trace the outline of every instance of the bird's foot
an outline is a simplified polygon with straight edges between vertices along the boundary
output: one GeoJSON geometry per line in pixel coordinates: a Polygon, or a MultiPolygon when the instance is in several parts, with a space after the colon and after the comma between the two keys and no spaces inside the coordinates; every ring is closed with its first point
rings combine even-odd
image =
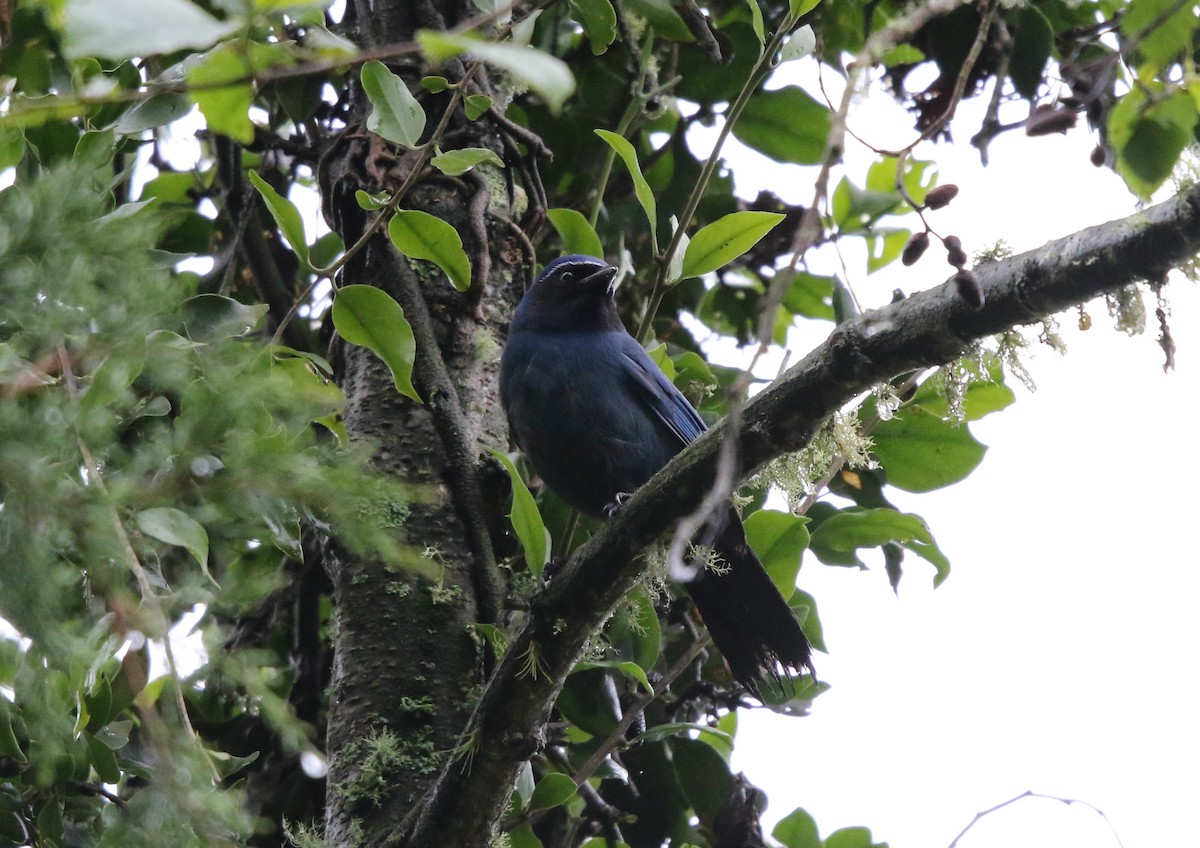
{"type": "Polygon", "coordinates": [[[622,508],[624,504],[632,495],[632,493],[624,492],[618,492],[615,496],[613,501],[606,505],[603,510],[605,517],[610,518],[618,512],[622,508]]]}

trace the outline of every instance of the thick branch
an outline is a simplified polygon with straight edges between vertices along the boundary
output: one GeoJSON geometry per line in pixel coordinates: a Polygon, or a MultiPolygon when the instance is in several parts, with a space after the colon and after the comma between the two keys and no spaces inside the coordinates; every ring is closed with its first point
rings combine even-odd
{"type": "MultiPolygon", "coordinates": [[[[738,442],[743,472],[805,445],[824,419],[858,394],[903,372],[950,362],[978,340],[1017,325],[1038,321],[1073,305],[1141,279],[1154,278],[1200,251],[1200,187],[1193,187],[1165,203],[1125,219],[1081,231],[1025,254],[974,269],[986,294],[986,305],[976,312],[958,296],[952,282],[860,316],[835,328],[829,339],[746,405],[738,442]]],[[[449,848],[485,845],[506,804],[520,764],[542,744],[541,730],[565,678],[590,635],[601,625],[641,572],[638,554],[678,518],[696,508],[709,488],[726,428],[721,423],[692,444],[632,497],[603,530],[585,544],[533,604],[528,625],[513,643],[478,704],[464,746],[470,757],[447,765],[413,825],[407,845],[449,848]]],[[[405,844],[405,834],[393,833],[383,844],[405,844]]]]}

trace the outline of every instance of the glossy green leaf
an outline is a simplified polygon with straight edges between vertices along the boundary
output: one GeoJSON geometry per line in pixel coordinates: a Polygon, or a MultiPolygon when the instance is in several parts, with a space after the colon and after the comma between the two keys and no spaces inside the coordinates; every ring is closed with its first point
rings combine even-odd
{"type": "Polygon", "coordinates": [[[243,336],[256,326],[268,310],[267,304],[244,304],[226,296],[206,293],[188,299],[183,305],[184,326],[190,339],[194,341],[208,341],[220,338],[233,338],[243,336]]]}
{"type": "Polygon", "coordinates": [[[388,224],[389,237],[398,250],[411,258],[431,261],[443,271],[457,290],[465,292],[471,285],[471,266],[458,233],[450,224],[428,213],[417,210],[399,210],[388,224]]]}
{"type": "Polygon", "coordinates": [[[112,784],[118,783],[122,777],[115,755],[111,749],[101,741],[89,733],[85,733],[84,738],[87,748],[89,761],[103,783],[112,784]]]}
{"type": "Polygon", "coordinates": [[[542,841],[538,838],[534,832],[531,824],[526,823],[508,832],[508,837],[511,848],[544,848],[542,841]]]}
{"type": "MultiPolygon", "coordinates": [[[[962,409],[966,421],[974,421],[1006,408],[1016,401],[1015,393],[1001,381],[973,379],[968,385],[962,397],[962,409]]],[[[949,404],[942,387],[938,381],[925,380],[913,396],[909,406],[920,408],[940,418],[947,417],[949,409],[949,404]]],[[[1002,373],[998,371],[994,373],[998,378],[1002,373]]]]}
{"type": "Polygon", "coordinates": [[[681,16],[675,10],[669,0],[622,0],[621,7],[647,20],[651,25],[657,35],[673,41],[686,42],[694,41],[694,37],[681,16]]]}
{"type": "Polygon", "coordinates": [[[732,737],[724,731],[705,724],[689,722],[672,722],[657,725],[638,735],[631,743],[660,741],[668,738],[685,736],[691,733],[707,734],[715,737],[727,744],[732,743],[732,737]]]}
{"type": "Polygon", "coordinates": [[[868,273],[873,273],[891,264],[900,257],[907,242],[911,235],[910,231],[905,229],[878,227],[873,227],[870,231],[864,234],[868,249],[867,262],[868,273]]]}
{"type": "Polygon", "coordinates": [[[69,58],[96,57],[119,59],[168,54],[187,48],[203,49],[238,30],[244,23],[236,16],[222,22],[187,0],[68,0],[63,11],[64,52],[69,58]]]}
{"type": "Polygon", "coordinates": [[[785,218],[783,214],[759,211],[741,211],[728,214],[704,227],[692,236],[684,258],[681,276],[685,278],[699,276],[721,268],[748,251],[785,218]]]}
{"type": "Polygon", "coordinates": [[[15,707],[4,696],[0,694],[0,756],[10,759],[19,764],[24,764],[28,762],[26,755],[23,751],[15,735],[13,727],[13,714],[15,707]]]}
{"type": "Polygon", "coordinates": [[[490,96],[479,94],[469,94],[464,99],[464,111],[469,120],[475,121],[489,110],[493,102],[490,96]]]}
{"type": "Polygon", "coordinates": [[[800,622],[803,631],[813,648],[822,651],[827,651],[823,636],[823,629],[819,616],[815,600],[810,594],[800,589],[795,589],[788,600],[788,604],[794,614],[800,622]]]}
{"type": "Polygon", "coordinates": [[[458,176],[469,171],[478,165],[485,163],[492,164],[498,167],[504,167],[503,161],[494,151],[484,148],[462,148],[441,153],[431,158],[430,164],[448,176],[458,176]]]}
{"type": "Polygon", "coordinates": [[[653,688],[644,670],[637,663],[628,661],[598,660],[600,661],[581,661],[576,664],[574,671],[585,671],[593,669],[607,669],[615,671],[627,677],[631,680],[641,685],[644,692],[652,692],[653,688]]]}
{"type": "Polygon", "coordinates": [[[557,113],[569,97],[574,93],[576,84],[570,66],[556,57],[531,47],[510,42],[498,42],[484,41],[468,35],[422,30],[417,32],[417,41],[428,59],[435,63],[464,52],[506,72],[544,100],[551,111],[557,113]]]}
{"type": "Polygon", "coordinates": [[[540,575],[549,559],[550,549],[550,537],[534,499],[513,463],[506,454],[495,449],[490,449],[491,454],[506,468],[512,486],[513,498],[509,518],[519,542],[524,552],[527,565],[535,575],[540,575]]]}
{"type": "Polygon", "coordinates": [[[404,80],[389,70],[381,61],[369,61],[363,65],[360,74],[363,90],[372,104],[372,110],[367,119],[367,128],[387,140],[408,148],[416,147],[425,128],[426,118],[424,111],[409,90],[404,80]]]}
{"type": "Polygon", "coordinates": [[[615,40],[617,33],[617,20],[615,11],[610,0],[569,0],[569,6],[573,18],[580,23],[591,45],[591,49],[594,55],[602,55],[615,40]]]}
{"type": "Polygon", "coordinates": [[[595,230],[584,215],[574,209],[562,208],[551,208],[545,213],[561,239],[565,253],[577,253],[602,258],[604,254],[603,247],[595,230]]]}
{"type": "Polygon", "coordinates": [[[815,164],[821,160],[830,127],[830,110],[797,86],[787,86],[776,90],[759,92],[751,97],[733,130],[734,136],[750,147],[779,162],[806,164],[815,164]]]}
{"type": "Polygon", "coordinates": [[[818,829],[814,819],[803,809],[797,808],[779,821],[771,833],[772,837],[782,843],[785,848],[823,848],[818,829]]]}
{"type": "Polygon", "coordinates": [[[1031,101],[1035,100],[1041,87],[1044,70],[1053,50],[1054,32],[1044,12],[1031,6],[1023,6],[1017,15],[1015,27],[1012,28],[1013,44],[1008,65],[1008,73],[1015,89],[1023,97],[1031,101]]]}
{"type": "Polygon", "coordinates": [[[253,103],[254,93],[250,79],[253,69],[240,47],[232,43],[224,43],[210,51],[188,70],[189,95],[203,114],[209,129],[246,145],[254,141],[255,127],[248,114],[253,103]]]}
{"type": "Polygon", "coordinates": [[[250,170],[249,179],[262,198],[280,231],[289,245],[306,266],[310,263],[309,251],[302,220],[299,210],[289,199],[281,195],[255,171],[250,170]]]}
{"type": "Polygon", "coordinates": [[[821,0],[789,0],[789,11],[792,16],[798,18],[814,9],[820,4],[821,0]]]}
{"type": "Polygon", "coordinates": [[[635,587],[627,596],[612,617],[606,633],[608,641],[621,656],[631,658],[640,668],[648,671],[655,666],[661,647],[661,626],[654,604],[643,587],[635,587]]]}
{"type": "Polygon", "coordinates": [[[924,520],[916,515],[885,508],[870,509],[848,508],[839,512],[822,522],[813,533],[812,542],[839,551],[849,551],[865,547],[875,547],[891,541],[932,543],[932,537],[924,520]]]}
{"type": "Polygon", "coordinates": [[[779,58],[780,63],[806,58],[814,53],[817,43],[815,34],[810,25],[804,25],[791,34],[780,49],[779,58]]]}
{"type": "Polygon", "coordinates": [[[658,252],[657,229],[657,205],[654,193],[642,173],[635,149],[629,141],[620,135],[606,130],[598,129],[594,131],[613,149],[626,165],[634,184],[635,194],[646,215],[650,229],[654,252],[658,252]]]}
{"type": "Polygon", "coordinates": [[[951,565],[949,560],[935,543],[926,544],[916,541],[902,542],[903,547],[915,553],[933,565],[935,569],[935,575],[933,579],[934,587],[940,586],[949,575],[951,565]]]}
{"type": "Polygon", "coordinates": [[[1197,120],[1197,105],[1191,96],[1181,91],[1149,104],[1140,89],[1135,89],[1122,98],[1110,112],[1108,121],[1109,139],[1117,153],[1116,169],[1132,190],[1145,200],[1170,176],[1183,150],[1192,140],[1197,120]]]}
{"type": "Polygon", "coordinates": [[[712,821],[726,809],[735,788],[735,782],[728,765],[718,752],[708,745],[698,740],[686,738],[673,738],[670,744],[677,779],[687,798],[701,819],[712,821]]]}
{"type": "Polygon", "coordinates": [[[825,848],[887,848],[885,843],[874,843],[869,828],[861,827],[846,827],[838,830],[830,834],[825,841],[825,848]]]}
{"type": "Polygon", "coordinates": [[[785,600],[791,597],[796,588],[796,578],[800,568],[802,555],[809,543],[808,518],[774,510],[760,509],[746,517],[743,523],[747,540],[785,600]]]}
{"type": "Polygon", "coordinates": [[[212,579],[207,562],[209,545],[208,536],[203,526],[181,510],[169,507],[162,507],[143,510],[137,513],[135,519],[138,528],[143,533],[165,543],[185,548],[196,560],[201,567],[205,575],[212,579]]]}
{"type": "Polygon", "coordinates": [[[411,381],[416,348],[413,332],[399,304],[387,293],[373,286],[363,285],[348,285],[337,290],[332,309],[332,320],[337,331],[348,342],[369,348],[388,366],[393,376],[397,391],[417,402],[422,402],[411,381]]]}
{"type": "Polygon", "coordinates": [[[570,776],[562,773],[553,772],[547,774],[538,782],[529,802],[529,809],[533,810],[546,809],[562,805],[575,796],[578,791],[578,787],[570,776]]]}
{"type": "Polygon", "coordinates": [[[883,466],[889,483],[906,491],[926,492],[958,482],[970,474],[982,460],[987,448],[975,439],[966,426],[946,421],[920,408],[909,408],[901,411],[888,421],[880,422],[872,432],[873,452],[883,466]]]}
{"type": "Polygon", "coordinates": [[[751,27],[760,45],[765,44],[765,26],[762,12],[757,0],[745,0],[751,14],[751,27]]]}

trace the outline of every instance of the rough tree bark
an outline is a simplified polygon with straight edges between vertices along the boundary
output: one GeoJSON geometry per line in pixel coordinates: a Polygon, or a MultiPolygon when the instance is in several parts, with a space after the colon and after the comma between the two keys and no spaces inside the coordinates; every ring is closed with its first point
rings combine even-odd
{"type": "MultiPolygon", "coordinates": [[[[404,208],[421,209],[453,223],[464,236],[475,274],[470,292],[457,293],[443,275],[409,263],[381,236],[347,266],[340,284],[363,283],[382,287],[402,305],[418,342],[413,381],[425,403],[418,405],[397,394],[389,371],[366,349],[334,343],[338,380],[348,399],[344,425],[352,440],[373,446],[375,465],[403,482],[406,502],[378,504],[379,520],[396,526],[405,562],[362,561],[331,545],[325,556],[335,593],[334,659],[327,741],[330,765],[326,815],[327,845],[356,846],[413,807],[455,747],[482,682],[484,657],[471,624],[495,619],[499,602],[498,579],[485,516],[501,512],[484,506],[478,471],[481,447],[508,444],[496,389],[502,329],[516,299],[512,271],[526,259],[507,223],[521,204],[523,189],[505,182],[515,169],[487,171],[473,181],[424,179],[405,197],[404,208]],[[433,578],[417,576],[418,571],[441,573],[433,578]]],[[[370,105],[357,85],[350,92],[353,120],[323,158],[321,179],[326,217],[349,245],[363,233],[367,219],[354,200],[354,190],[394,191],[414,166],[412,153],[398,157],[362,127],[370,105]]],[[[475,10],[469,3],[451,0],[353,0],[349,12],[357,26],[356,39],[365,49],[410,40],[418,26],[444,30],[475,10]]],[[[470,135],[470,144],[504,153],[504,143],[486,120],[468,125],[459,108],[447,131],[470,135]]],[[[393,66],[414,88],[422,70],[411,60],[393,66]]],[[[450,97],[430,98],[429,114],[438,115],[450,97]]],[[[441,69],[451,79],[462,77],[462,66],[441,69]]],[[[486,78],[476,73],[473,84],[486,87],[486,78]]]]}

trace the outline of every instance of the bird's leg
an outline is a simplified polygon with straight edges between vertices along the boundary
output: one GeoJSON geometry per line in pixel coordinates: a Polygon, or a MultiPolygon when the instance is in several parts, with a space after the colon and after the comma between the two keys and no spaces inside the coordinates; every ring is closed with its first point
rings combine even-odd
{"type": "Polygon", "coordinates": [[[614,497],[613,501],[606,505],[603,510],[605,517],[610,518],[617,513],[627,500],[632,497],[632,493],[626,492],[618,492],[614,497]]]}

